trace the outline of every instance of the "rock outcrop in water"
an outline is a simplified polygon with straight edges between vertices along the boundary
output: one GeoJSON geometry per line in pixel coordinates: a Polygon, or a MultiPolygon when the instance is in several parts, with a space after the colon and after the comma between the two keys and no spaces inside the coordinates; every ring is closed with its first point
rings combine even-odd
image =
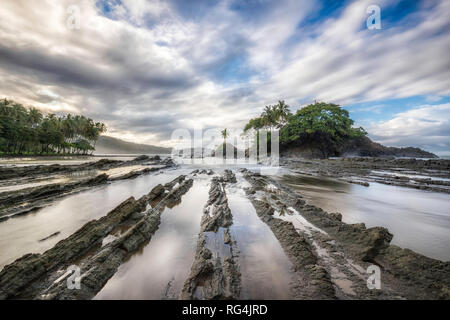
{"type": "Polygon", "coordinates": [[[183,195],[191,188],[194,180],[181,176],[164,186],[158,185],[148,194],[137,200],[130,198],[103,217],[86,224],[71,236],[59,242],[52,248],[41,254],[28,254],[3,268],[0,274],[0,299],[90,299],[99,291],[129,255],[136,251],[144,242],[149,241],[154,233],[158,228],[162,211],[167,207],[178,203],[183,195]],[[71,273],[65,271],[75,266],[80,268],[82,284],[79,290],[68,289],[67,280],[71,273]],[[123,233],[117,231],[121,225],[128,226],[128,230],[123,233]],[[145,210],[150,203],[152,208],[145,210]]]}
{"type": "MultiPolygon", "coordinates": [[[[438,158],[438,156],[430,152],[425,151],[419,148],[409,147],[402,148],[394,147],[387,147],[373,141],[365,135],[348,141],[340,146],[330,146],[325,152],[328,156],[365,157],[400,157],[423,158],[438,158]]],[[[324,158],[324,151],[320,141],[305,143],[299,142],[287,144],[282,146],[280,151],[282,156],[293,158],[316,159],[320,159],[324,158]]]]}
{"type": "Polygon", "coordinates": [[[232,215],[228,205],[222,179],[216,177],[212,179],[211,188],[209,192],[209,199],[204,209],[204,213],[202,217],[201,224],[201,232],[217,232],[219,228],[227,228],[233,223],[232,219],[232,215]]]}
{"type": "Polygon", "coordinates": [[[295,159],[282,159],[281,164],[295,172],[307,175],[332,177],[350,183],[357,184],[369,187],[371,182],[437,192],[450,193],[450,160],[444,159],[405,159],[383,158],[358,158],[352,157],[347,158],[315,160],[295,159]]]}
{"type": "Polygon", "coordinates": [[[39,209],[44,205],[57,198],[74,192],[75,191],[80,191],[103,184],[107,183],[108,177],[105,173],[92,178],[77,182],[62,184],[53,184],[40,187],[22,189],[22,190],[10,192],[6,192],[0,195],[0,222],[4,216],[21,215],[39,209]]]}
{"type": "Polygon", "coordinates": [[[438,158],[438,156],[430,152],[414,147],[405,147],[401,148],[397,147],[387,147],[373,141],[366,136],[364,136],[348,141],[342,148],[341,146],[340,155],[345,156],[372,157],[400,157],[423,158],[438,158]]]}
{"type": "Polygon", "coordinates": [[[248,189],[247,193],[260,219],[268,225],[280,243],[283,249],[293,264],[296,272],[299,278],[301,289],[297,294],[297,298],[302,299],[331,299],[335,298],[334,291],[329,275],[325,268],[317,264],[317,257],[313,254],[313,249],[311,245],[302,234],[297,231],[292,223],[278,218],[274,217],[274,208],[267,202],[259,200],[255,195],[257,190],[263,190],[266,185],[265,181],[259,178],[259,176],[245,171],[245,178],[251,183],[252,188],[248,189]]]}
{"type": "MultiPolygon", "coordinates": [[[[193,179],[211,179],[208,199],[203,208],[193,264],[185,277],[183,287],[177,286],[172,296],[184,299],[238,299],[245,295],[248,278],[248,254],[246,242],[241,240],[242,213],[238,211],[234,214],[238,225],[234,226],[233,213],[238,198],[253,206],[255,211],[244,210],[263,222],[280,244],[278,249],[289,264],[289,282],[284,288],[289,290],[289,297],[295,299],[450,299],[450,263],[427,258],[410,250],[391,245],[392,236],[386,228],[378,227],[368,228],[363,224],[345,224],[340,213],[328,213],[319,208],[307,204],[305,200],[286,185],[270,177],[243,169],[238,174],[226,169],[220,176],[208,169],[197,169],[187,176],[182,175],[168,183],[155,186],[149,193],[139,199],[129,198],[103,217],[89,222],[73,234],[42,254],[28,254],[7,265],[0,273],[0,299],[89,299],[94,297],[127,259],[148,244],[159,227],[163,211],[181,203],[182,197],[193,186],[193,179]],[[380,290],[370,290],[367,286],[367,268],[372,265],[380,267],[382,274],[382,286],[380,290]],[[81,278],[81,289],[68,289],[68,282],[78,267],[81,278]]],[[[447,164],[441,160],[424,161],[379,159],[372,162],[381,166],[395,166],[400,160],[412,166],[420,166],[427,170],[439,170],[447,164]]],[[[339,161],[353,165],[358,170],[365,170],[368,163],[353,159],[339,161]]],[[[50,191],[46,193],[30,192],[29,200],[42,201],[45,194],[51,195],[49,199],[56,198],[50,191]]],[[[10,207],[14,201],[22,203],[18,192],[17,198],[5,200],[10,207]]],[[[134,177],[136,173],[131,172],[122,176],[128,178],[134,177]]],[[[40,240],[45,241],[58,233],[54,233],[40,240]]],[[[251,250],[250,254],[257,255],[259,251],[251,250]]],[[[165,165],[173,165],[169,160],[165,160],[165,165]]]]}
{"type": "Polygon", "coordinates": [[[238,251],[236,247],[236,243],[232,238],[229,228],[233,224],[232,216],[225,193],[224,184],[230,181],[236,181],[234,175],[231,171],[227,170],[223,177],[215,177],[212,179],[211,186],[209,193],[209,199],[205,207],[201,222],[201,229],[197,245],[196,253],[189,277],[185,282],[181,295],[182,299],[238,299],[240,294],[241,287],[240,275],[238,263],[238,251]],[[219,249],[213,246],[214,243],[220,243],[219,249]]]}
{"type": "Polygon", "coordinates": [[[15,167],[0,167],[0,180],[27,178],[27,179],[56,174],[67,174],[76,173],[81,171],[98,170],[106,170],[119,167],[137,165],[147,163],[157,163],[162,159],[158,156],[151,157],[143,155],[132,160],[126,161],[106,159],[102,159],[95,162],[89,162],[79,165],[62,165],[58,164],[48,165],[38,165],[15,167]]]}
{"type": "MultiPolygon", "coordinates": [[[[403,249],[391,244],[392,236],[386,228],[380,227],[366,228],[364,224],[346,224],[341,221],[342,217],[339,213],[330,214],[319,208],[309,205],[295,193],[288,188],[267,177],[244,170],[244,176],[252,187],[247,190],[258,213],[265,221],[271,221],[277,211],[276,216],[296,222],[307,220],[298,226],[305,228],[307,234],[315,234],[305,239],[317,252],[316,256],[322,254],[322,266],[328,270],[336,289],[339,289],[342,277],[333,276],[337,269],[341,268],[343,273],[347,270],[353,270],[354,275],[347,275],[346,281],[352,281],[352,289],[357,289],[357,293],[345,294],[345,285],[341,289],[343,296],[354,298],[383,299],[450,299],[450,263],[429,258],[407,249],[403,249]],[[365,268],[372,264],[380,266],[382,270],[383,284],[382,290],[368,290],[365,286],[365,281],[358,280],[358,274],[364,275],[365,268]],[[320,228],[317,233],[314,228],[320,228]],[[333,253],[339,251],[339,256],[333,253]]],[[[289,247],[282,246],[293,262],[296,256],[303,251],[296,248],[289,252],[289,247]]],[[[288,232],[278,232],[276,225],[272,222],[274,234],[283,233],[277,237],[282,245],[288,232]]],[[[305,252],[299,260],[311,264],[315,262],[314,257],[306,259],[309,255],[305,252]]],[[[315,273],[306,272],[310,276],[315,273]]]]}
{"type": "Polygon", "coordinates": [[[114,177],[110,177],[103,172],[93,177],[72,182],[54,183],[42,186],[33,187],[0,193],[0,222],[13,216],[26,214],[37,210],[51,203],[58,198],[79,192],[115,181],[132,179],[145,174],[175,166],[175,163],[170,159],[161,160],[160,156],[149,157],[144,155],[129,161],[120,161],[103,159],[93,163],[70,166],[37,166],[32,168],[26,167],[16,167],[8,169],[0,169],[0,179],[1,181],[2,171],[12,170],[7,174],[2,176],[6,177],[17,175],[21,176],[25,175],[28,183],[32,182],[38,177],[49,172],[61,174],[72,174],[82,171],[94,171],[94,176],[96,172],[109,169],[137,165],[142,165],[146,163],[158,164],[158,167],[151,167],[140,170],[136,170],[114,177]]]}

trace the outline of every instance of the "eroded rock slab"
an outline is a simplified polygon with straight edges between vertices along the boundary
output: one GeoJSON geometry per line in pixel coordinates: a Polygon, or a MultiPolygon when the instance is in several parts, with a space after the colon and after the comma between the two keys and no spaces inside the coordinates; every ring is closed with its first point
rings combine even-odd
{"type": "Polygon", "coordinates": [[[317,175],[335,178],[349,183],[358,184],[369,187],[371,182],[437,192],[450,193],[450,160],[446,159],[407,159],[358,157],[349,157],[347,158],[315,160],[308,159],[282,158],[281,163],[295,172],[307,175],[317,175]]]}
{"type": "Polygon", "coordinates": [[[150,193],[137,200],[132,197],[125,201],[105,216],[97,220],[90,221],[71,236],[59,242],[52,248],[41,254],[28,254],[8,265],[0,273],[0,299],[90,299],[98,292],[126,258],[133,253],[145,242],[150,240],[160,223],[160,216],[165,207],[169,206],[181,201],[181,196],[185,194],[193,184],[193,180],[180,176],[169,184],[156,186],[150,193]],[[81,275],[81,282],[80,289],[68,289],[67,280],[71,273],[67,271],[70,266],[75,266],[79,268],[81,275]],[[114,230],[126,223],[128,230],[122,234],[114,235],[114,230]],[[152,208],[146,210],[150,204],[152,208]]]}
{"type": "Polygon", "coordinates": [[[4,220],[15,215],[22,215],[41,208],[54,200],[63,196],[88,189],[97,186],[105,184],[108,182],[108,176],[104,173],[93,178],[87,179],[77,182],[62,184],[56,184],[46,185],[41,187],[29,188],[11,192],[5,192],[0,195],[0,221],[4,220]]]}
{"type": "MultiPolygon", "coordinates": [[[[110,182],[135,178],[139,176],[171,167],[175,165],[170,158],[162,160],[157,156],[153,157],[141,156],[133,160],[129,161],[122,161],[102,159],[94,163],[84,165],[72,166],[59,166],[62,172],[74,172],[91,168],[100,168],[103,170],[119,167],[147,163],[151,161],[160,165],[159,167],[151,167],[133,171],[111,178],[105,173],[89,178],[74,182],[60,183],[55,183],[42,186],[21,189],[14,191],[0,193],[0,222],[16,215],[23,215],[37,210],[49,204],[58,198],[78,192],[84,191],[94,187],[106,184],[110,182]]],[[[49,167],[40,165],[36,175],[47,173],[50,169],[41,167],[49,167]]],[[[21,169],[17,172],[29,173],[29,167],[22,167],[20,168],[13,168],[10,170],[21,169]]]]}
{"type": "MultiPolygon", "coordinates": [[[[151,157],[144,155],[131,160],[126,161],[106,159],[102,159],[95,162],[84,163],[79,165],[62,165],[58,164],[50,165],[37,165],[18,167],[14,167],[0,168],[0,180],[27,178],[35,178],[41,176],[46,176],[54,174],[67,174],[91,170],[106,170],[119,167],[137,165],[147,163],[160,163],[162,159],[158,156],[151,157]]],[[[167,162],[167,159],[163,160],[167,162]]]]}
{"type": "MultiPolygon", "coordinates": [[[[297,218],[301,223],[299,233],[304,234],[304,241],[311,243],[312,252],[316,252],[317,261],[332,274],[333,270],[352,270],[353,276],[345,280],[353,281],[353,288],[347,288],[347,294],[341,292],[340,298],[395,299],[449,299],[450,277],[450,263],[429,258],[407,249],[403,249],[389,244],[393,237],[386,228],[380,227],[367,228],[363,223],[357,224],[346,224],[341,221],[342,215],[338,213],[328,213],[319,208],[309,205],[298,195],[293,191],[270,178],[245,170],[244,176],[251,186],[247,192],[262,219],[275,226],[273,230],[275,234],[279,233],[281,223],[274,224],[271,220],[295,214],[290,221],[297,218]],[[368,290],[364,288],[367,277],[364,270],[371,264],[378,265],[382,269],[383,286],[382,290],[368,290]]],[[[285,231],[278,235],[281,244],[286,241],[282,238],[288,237],[289,231],[285,231]]],[[[293,259],[305,250],[294,249],[292,253],[287,249],[288,254],[293,255],[293,259]]],[[[298,260],[314,263],[314,258],[308,259],[308,255],[304,255],[298,260]]]]}
{"type": "Polygon", "coordinates": [[[270,203],[259,199],[255,196],[256,190],[260,190],[268,184],[257,178],[258,176],[245,171],[245,176],[252,186],[246,191],[261,220],[267,224],[277,238],[286,254],[293,264],[299,279],[296,292],[297,298],[302,299],[335,299],[335,294],[334,289],[327,270],[322,266],[318,264],[318,260],[311,245],[303,235],[299,233],[291,222],[274,217],[274,210],[270,203]]]}
{"type": "Polygon", "coordinates": [[[225,180],[228,181],[233,180],[234,174],[230,171],[225,173],[226,177],[215,177],[212,179],[211,186],[209,193],[209,199],[204,209],[204,213],[201,222],[201,230],[197,244],[196,253],[189,277],[185,282],[182,292],[181,299],[238,299],[240,294],[241,285],[238,261],[238,250],[235,241],[230,233],[229,228],[232,224],[232,215],[228,205],[227,199],[224,187],[225,180]]]}

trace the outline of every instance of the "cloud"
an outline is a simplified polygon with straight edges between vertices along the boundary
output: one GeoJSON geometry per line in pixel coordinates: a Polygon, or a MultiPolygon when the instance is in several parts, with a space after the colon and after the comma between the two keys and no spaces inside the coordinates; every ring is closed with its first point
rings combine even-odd
{"type": "MultiPolygon", "coordinates": [[[[408,23],[409,16],[391,28],[372,31],[362,27],[365,22],[365,10],[372,1],[358,1],[349,5],[339,17],[327,21],[319,26],[314,37],[306,37],[285,57],[268,80],[266,85],[261,85],[260,94],[273,95],[279,94],[292,102],[301,97],[307,97],[333,101],[343,104],[425,94],[446,95],[450,94],[450,60],[445,58],[450,48],[450,34],[442,31],[450,28],[450,21],[446,13],[450,8],[450,2],[442,1],[432,9],[415,16],[416,26],[412,29],[408,23]]],[[[382,9],[393,1],[382,1],[380,5],[382,9]]]]}
{"type": "MultiPolygon", "coordinates": [[[[0,95],[52,112],[78,112],[107,123],[110,134],[139,142],[170,145],[170,132],[178,127],[241,128],[248,119],[260,113],[263,106],[284,99],[292,106],[318,99],[344,104],[421,95],[427,95],[431,99],[450,94],[450,62],[447,57],[450,47],[449,22],[448,15],[450,5],[448,1],[434,1],[392,24],[382,20],[383,29],[371,31],[365,28],[366,10],[371,1],[350,2],[331,16],[318,17],[324,5],[319,2],[298,0],[237,2],[233,0],[202,2],[167,1],[83,0],[77,2],[81,13],[79,30],[67,28],[69,0],[39,2],[22,0],[3,0],[0,9],[0,95]],[[312,25],[307,22],[315,17],[312,25]]],[[[396,4],[398,0],[381,0],[379,4],[382,10],[396,4]]]]}
{"type": "Polygon", "coordinates": [[[450,150],[450,103],[436,105],[426,105],[418,107],[408,111],[396,114],[394,118],[390,120],[373,123],[367,128],[370,133],[370,137],[376,141],[386,145],[403,147],[408,146],[417,146],[432,151],[440,153],[450,150]]]}
{"type": "Polygon", "coordinates": [[[385,105],[372,105],[368,107],[364,107],[353,110],[359,112],[363,111],[362,112],[366,111],[373,112],[377,114],[381,114],[382,110],[382,109],[386,107],[385,105]]]}

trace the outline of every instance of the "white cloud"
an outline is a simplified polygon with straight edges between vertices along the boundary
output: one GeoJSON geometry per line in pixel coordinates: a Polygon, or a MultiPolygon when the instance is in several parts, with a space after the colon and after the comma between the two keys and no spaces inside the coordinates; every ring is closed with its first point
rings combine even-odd
{"type": "MultiPolygon", "coordinates": [[[[356,102],[379,100],[386,98],[399,98],[423,94],[446,95],[450,94],[450,60],[446,58],[450,49],[450,33],[441,31],[450,28],[450,21],[447,13],[450,9],[450,3],[442,0],[436,7],[426,14],[422,13],[418,24],[414,27],[405,24],[383,30],[373,31],[363,28],[366,16],[365,9],[372,1],[356,1],[348,6],[340,17],[332,19],[320,26],[316,37],[304,39],[283,61],[269,79],[257,92],[264,96],[281,96],[291,101],[304,97],[316,98],[346,104],[356,102]]],[[[382,9],[393,1],[382,1],[380,5],[382,9]]]]}
{"type": "Polygon", "coordinates": [[[450,103],[436,105],[426,105],[415,108],[408,111],[396,114],[393,119],[376,123],[372,123],[367,129],[371,137],[376,141],[386,145],[403,147],[408,146],[415,146],[438,152],[446,151],[450,150],[450,103]]]}

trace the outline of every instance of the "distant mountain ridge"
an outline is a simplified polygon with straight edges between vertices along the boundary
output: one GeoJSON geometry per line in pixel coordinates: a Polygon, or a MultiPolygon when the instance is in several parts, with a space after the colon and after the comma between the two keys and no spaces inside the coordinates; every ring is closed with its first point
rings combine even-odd
{"type": "Polygon", "coordinates": [[[150,145],[144,144],[139,144],[125,141],[115,138],[108,136],[100,136],[96,144],[95,150],[94,154],[167,154],[171,153],[171,148],[168,148],[150,145]]]}

